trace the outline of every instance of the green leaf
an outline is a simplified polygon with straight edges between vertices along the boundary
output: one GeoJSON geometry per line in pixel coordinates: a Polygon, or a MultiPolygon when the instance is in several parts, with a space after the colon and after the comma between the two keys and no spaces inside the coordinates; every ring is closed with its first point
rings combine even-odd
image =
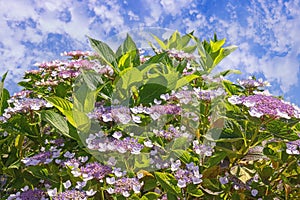
{"type": "Polygon", "coordinates": [[[6,77],[8,73],[8,70],[2,77],[0,84],[0,117],[3,114],[4,110],[4,109],[8,107],[8,105],[7,101],[10,97],[8,90],[7,91],[4,87],[4,82],[6,77]]]}
{"type": "Polygon", "coordinates": [[[223,53],[225,58],[227,56],[238,48],[237,46],[233,45],[231,46],[229,46],[224,48],[224,52],[223,53]]]}
{"type": "Polygon", "coordinates": [[[219,151],[215,153],[210,157],[209,158],[207,162],[207,167],[209,168],[214,166],[220,163],[222,159],[223,160],[227,155],[227,153],[223,151],[219,151]]]}
{"type": "Polygon", "coordinates": [[[170,37],[168,40],[167,44],[167,48],[170,49],[174,48],[177,49],[178,39],[180,39],[180,35],[178,31],[175,31],[170,37]]]}
{"type": "MultiPolygon", "coordinates": [[[[168,92],[168,88],[164,86],[168,84],[162,82],[162,84],[151,83],[147,84],[147,83],[140,88],[139,96],[140,98],[140,103],[142,104],[146,104],[153,103],[154,99],[159,99],[160,95],[168,92]]],[[[165,80],[164,80],[165,82],[167,81],[165,80]]],[[[161,78],[163,78],[162,76],[161,78]]]]}
{"type": "Polygon", "coordinates": [[[67,100],[64,99],[59,97],[45,97],[45,100],[52,104],[55,107],[61,112],[64,114],[65,111],[71,111],[73,107],[72,103],[67,100]]]}
{"type": "Polygon", "coordinates": [[[182,48],[183,51],[187,53],[192,53],[197,49],[197,45],[191,45],[193,46],[189,46],[182,48]]]}
{"type": "Polygon", "coordinates": [[[115,71],[115,72],[119,72],[119,71],[117,67],[116,56],[112,49],[105,43],[101,41],[88,37],[92,47],[99,55],[101,59],[103,59],[104,62],[112,67],[115,71]]]}
{"type": "Polygon", "coordinates": [[[180,188],[176,186],[171,183],[172,180],[176,180],[171,174],[167,173],[158,172],[154,172],[155,176],[157,180],[160,184],[161,186],[165,191],[178,196],[182,197],[182,194],[180,192],[180,188]]]}
{"type": "Polygon", "coordinates": [[[188,138],[186,137],[180,137],[173,140],[174,141],[171,148],[173,150],[182,149],[186,149],[186,146],[189,145],[188,140],[188,138]]]}
{"type": "Polygon", "coordinates": [[[77,128],[80,126],[86,125],[88,123],[86,114],[80,111],[74,110],[73,109],[73,104],[67,100],[63,99],[59,97],[45,97],[45,99],[49,102],[55,107],[64,115],[65,115],[70,124],[77,128]],[[76,114],[74,119],[73,115],[74,113],[76,114]]]}
{"type": "MultiPolygon", "coordinates": [[[[184,51],[188,53],[191,53],[189,52],[184,50],[185,46],[186,48],[187,46],[191,40],[192,39],[191,35],[192,37],[193,33],[192,31],[191,33],[189,33],[181,37],[180,39],[177,47],[179,48],[177,49],[182,49],[184,51]]],[[[195,48],[197,47],[195,46],[194,46],[195,48]]]]}
{"type": "Polygon", "coordinates": [[[224,39],[216,41],[217,42],[210,41],[211,48],[213,53],[219,51],[217,50],[221,50],[222,47],[225,43],[226,39],[224,37],[224,39]]]}
{"type": "Polygon", "coordinates": [[[236,70],[228,69],[230,70],[226,70],[222,72],[221,72],[214,76],[214,77],[218,77],[223,76],[224,77],[231,74],[241,74],[241,71],[240,70],[236,70]]]}
{"type": "Polygon", "coordinates": [[[135,43],[132,39],[128,33],[126,37],[126,38],[123,43],[118,49],[116,53],[117,60],[119,61],[119,64],[122,63],[123,61],[123,66],[126,62],[124,60],[128,60],[129,58],[131,64],[134,66],[138,66],[140,63],[139,55],[138,50],[138,49],[135,43]],[[120,63],[121,57],[123,60],[122,62],[121,61],[120,63]],[[126,54],[127,59],[124,57],[126,54]]]}
{"type": "Polygon", "coordinates": [[[175,89],[177,89],[186,85],[192,81],[193,80],[197,78],[199,78],[199,76],[194,74],[190,74],[190,75],[185,76],[179,79],[176,83],[175,89]]]}
{"type": "Polygon", "coordinates": [[[175,149],[177,150],[173,150],[173,151],[178,158],[184,163],[186,164],[191,162],[193,157],[192,157],[190,153],[185,150],[179,149],[175,149]]]}
{"type": "Polygon", "coordinates": [[[156,36],[152,34],[151,34],[153,38],[154,38],[161,48],[161,49],[166,50],[167,49],[167,45],[161,40],[156,36]]]}
{"type": "Polygon", "coordinates": [[[197,188],[197,186],[193,184],[189,184],[187,187],[187,193],[191,195],[192,196],[196,197],[200,197],[204,195],[203,191],[201,189],[197,188]]]}
{"type": "Polygon", "coordinates": [[[153,192],[149,192],[145,194],[144,194],[141,199],[142,200],[152,200],[159,199],[157,198],[161,195],[160,194],[153,192]]]}
{"type": "Polygon", "coordinates": [[[69,131],[68,124],[64,117],[59,114],[54,112],[55,111],[49,110],[45,110],[41,112],[42,120],[43,120],[47,122],[53,127],[54,127],[61,133],[66,136],[70,138],[74,139],[76,138],[72,138],[69,134],[69,131]]]}
{"type": "Polygon", "coordinates": [[[222,84],[226,92],[230,95],[234,95],[238,93],[239,89],[239,88],[230,81],[228,80],[224,80],[223,79],[222,84]]]}

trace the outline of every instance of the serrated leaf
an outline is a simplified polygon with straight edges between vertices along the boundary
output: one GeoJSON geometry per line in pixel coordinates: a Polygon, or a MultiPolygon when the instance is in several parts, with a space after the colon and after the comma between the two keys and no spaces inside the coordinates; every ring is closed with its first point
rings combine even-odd
{"type": "Polygon", "coordinates": [[[178,196],[182,197],[179,187],[178,187],[174,185],[169,181],[174,180],[176,179],[171,175],[171,174],[159,172],[154,172],[155,176],[157,180],[160,184],[161,186],[165,191],[178,196]]]}
{"type": "Polygon", "coordinates": [[[115,73],[116,72],[120,71],[117,68],[116,56],[112,49],[105,43],[101,41],[88,37],[89,40],[93,49],[96,51],[104,62],[109,65],[114,69],[115,69],[115,73]]]}
{"type": "Polygon", "coordinates": [[[64,117],[57,113],[51,110],[45,110],[43,111],[42,112],[42,120],[43,120],[49,123],[52,127],[56,128],[59,132],[66,136],[70,138],[74,139],[76,138],[72,138],[69,134],[69,130],[67,122],[64,117]]]}

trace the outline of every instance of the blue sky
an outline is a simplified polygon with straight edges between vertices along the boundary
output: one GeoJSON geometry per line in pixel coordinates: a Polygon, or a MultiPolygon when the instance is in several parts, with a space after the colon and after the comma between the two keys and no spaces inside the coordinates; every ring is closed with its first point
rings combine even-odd
{"type": "Polygon", "coordinates": [[[33,63],[58,59],[62,59],[60,52],[75,50],[91,50],[86,35],[103,40],[109,40],[111,36],[129,31],[133,32],[141,28],[149,27],[170,30],[179,30],[182,34],[195,30],[195,35],[203,39],[210,39],[215,31],[220,38],[226,37],[228,45],[235,44],[240,48],[220,63],[219,69],[240,69],[243,73],[240,78],[252,75],[262,77],[271,82],[272,86],[269,90],[276,95],[282,95],[288,100],[300,105],[300,76],[299,72],[300,50],[300,0],[294,0],[201,0],[72,0],[14,0],[12,1],[0,1],[0,75],[9,70],[6,86],[10,91],[18,91],[16,83],[20,81],[25,71],[33,68],[33,63]]]}

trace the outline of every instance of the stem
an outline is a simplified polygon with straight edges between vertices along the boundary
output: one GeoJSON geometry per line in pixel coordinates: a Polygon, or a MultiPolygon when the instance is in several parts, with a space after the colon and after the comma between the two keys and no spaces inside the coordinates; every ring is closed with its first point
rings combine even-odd
{"type": "Polygon", "coordinates": [[[100,196],[101,198],[99,199],[104,200],[105,200],[104,191],[101,187],[100,192],[100,196]]]}

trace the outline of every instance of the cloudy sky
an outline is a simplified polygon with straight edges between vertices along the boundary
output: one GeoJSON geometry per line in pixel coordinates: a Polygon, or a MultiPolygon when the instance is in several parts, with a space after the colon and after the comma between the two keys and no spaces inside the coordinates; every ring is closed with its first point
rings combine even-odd
{"type": "Polygon", "coordinates": [[[0,0],[0,75],[9,70],[6,86],[11,91],[19,90],[16,83],[20,81],[25,71],[33,68],[34,62],[49,61],[53,59],[62,59],[60,52],[75,50],[91,50],[86,35],[102,40],[109,41],[116,35],[126,32],[136,32],[140,29],[148,29],[179,30],[182,34],[195,30],[195,35],[203,39],[210,39],[215,31],[220,39],[225,37],[228,45],[234,44],[240,47],[220,64],[221,69],[240,69],[243,73],[240,78],[255,75],[271,82],[272,86],[270,90],[273,94],[282,95],[287,99],[300,105],[300,76],[299,72],[300,50],[300,0],[294,0],[165,0],[23,0],[14,0],[8,1],[0,0]]]}

